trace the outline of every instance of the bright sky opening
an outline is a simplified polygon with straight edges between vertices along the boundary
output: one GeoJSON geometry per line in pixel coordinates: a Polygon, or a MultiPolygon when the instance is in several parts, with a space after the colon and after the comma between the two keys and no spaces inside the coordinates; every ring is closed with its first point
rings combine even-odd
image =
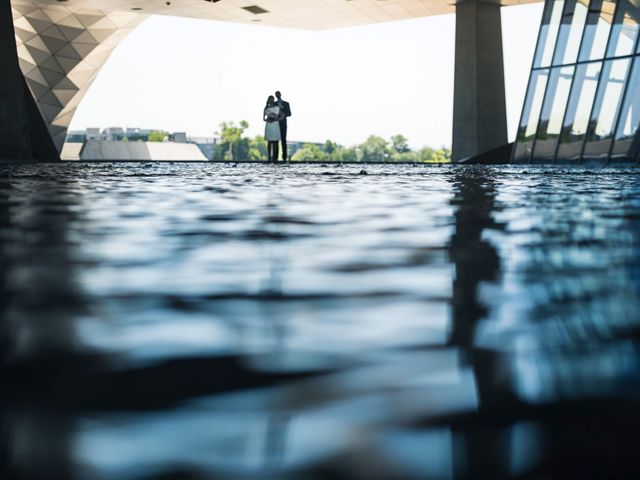
{"type": "MultiPolygon", "coordinates": [[[[221,122],[248,120],[250,137],[264,134],[262,111],[268,95],[279,89],[292,108],[288,137],[292,141],[323,142],[330,139],[346,146],[362,143],[371,133],[387,138],[398,133],[407,136],[412,148],[450,146],[452,129],[455,15],[443,16],[316,32],[157,16],[151,17],[122,42],[105,65],[78,109],[69,129],[74,130],[90,127],[136,127],[188,132],[192,136],[213,136],[221,122]]],[[[509,139],[513,140],[523,101],[543,4],[528,5],[502,8],[504,56],[509,139]]]]}

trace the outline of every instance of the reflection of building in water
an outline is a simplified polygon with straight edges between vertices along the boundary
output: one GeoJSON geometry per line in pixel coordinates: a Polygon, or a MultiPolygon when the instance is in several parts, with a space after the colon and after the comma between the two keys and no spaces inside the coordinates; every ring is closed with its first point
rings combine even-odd
{"type": "MultiPolygon", "coordinates": [[[[628,413],[634,409],[640,375],[640,361],[637,354],[637,334],[640,322],[638,269],[634,254],[638,248],[638,220],[627,205],[618,208],[619,197],[614,200],[605,182],[575,203],[567,203],[559,190],[567,188],[566,179],[545,179],[545,188],[534,187],[518,198],[526,198],[526,206],[503,214],[505,207],[496,201],[496,182],[490,171],[468,170],[455,181],[456,230],[450,242],[450,257],[456,268],[453,291],[451,345],[462,349],[474,373],[480,407],[473,419],[453,419],[455,469],[464,478],[474,478],[473,472],[487,472],[487,478],[504,478],[515,474],[514,459],[525,469],[538,468],[555,473],[552,478],[581,478],[582,472],[622,472],[621,478],[631,478],[637,471],[635,456],[627,445],[637,433],[637,416],[628,413]],[[555,202],[562,205],[562,212],[549,206],[555,202]],[[614,454],[607,445],[616,445],[614,454]]],[[[609,181],[616,192],[636,191],[638,182],[622,177],[609,181]]]]}
{"type": "Polygon", "coordinates": [[[5,311],[2,321],[11,333],[10,347],[4,351],[8,361],[36,355],[62,353],[76,350],[74,321],[86,311],[86,302],[76,277],[75,267],[78,263],[74,237],[81,229],[82,221],[79,217],[77,192],[72,193],[54,181],[41,183],[38,189],[31,190],[23,181],[16,186],[7,184],[4,191],[8,201],[3,208],[3,235],[0,239],[0,262],[7,267],[2,269],[8,291],[3,304],[5,311]]]}
{"type": "Polygon", "coordinates": [[[627,206],[617,205],[633,185],[623,176],[602,183],[579,202],[563,204],[563,213],[545,207],[562,184],[560,180],[548,179],[546,188],[530,193],[530,206],[520,213],[538,226],[535,234],[524,231],[517,235],[500,237],[496,243],[500,246],[510,292],[495,309],[488,328],[482,333],[481,344],[510,351],[513,358],[514,374],[513,382],[519,397],[528,402],[552,401],[594,395],[618,395],[626,390],[626,382],[640,374],[640,362],[635,353],[636,347],[633,339],[640,325],[638,266],[638,243],[639,219],[627,206]],[[611,191],[617,191],[615,200],[611,195],[611,191]]]}
{"type": "Polygon", "coordinates": [[[53,471],[57,478],[71,478],[69,442],[71,437],[70,420],[68,415],[40,413],[26,404],[31,401],[46,402],[57,386],[50,384],[49,373],[78,367],[83,360],[73,356],[83,350],[76,340],[76,321],[87,312],[86,300],[77,280],[75,241],[81,222],[77,207],[77,193],[70,193],[62,182],[41,182],[36,190],[29,182],[5,180],[0,185],[0,294],[0,305],[0,374],[2,378],[4,407],[0,415],[0,478],[49,478],[53,471]]]}
{"type": "MultiPolygon", "coordinates": [[[[500,228],[494,219],[496,196],[495,182],[490,173],[478,170],[462,172],[454,178],[454,196],[451,201],[455,209],[455,229],[449,244],[450,259],[455,267],[452,294],[452,329],[449,343],[453,347],[459,348],[474,374],[479,401],[479,413],[489,412],[498,408],[508,407],[513,401],[509,388],[501,374],[507,365],[498,351],[478,348],[476,344],[476,333],[482,322],[486,319],[489,307],[480,297],[481,284],[498,282],[500,272],[500,258],[495,248],[487,239],[485,234],[488,230],[500,228]]],[[[506,478],[508,470],[509,444],[504,433],[494,425],[487,427],[468,427],[453,429],[455,442],[453,450],[454,466],[456,473],[464,478],[472,478],[475,472],[483,472],[482,476],[486,478],[506,478]]]]}

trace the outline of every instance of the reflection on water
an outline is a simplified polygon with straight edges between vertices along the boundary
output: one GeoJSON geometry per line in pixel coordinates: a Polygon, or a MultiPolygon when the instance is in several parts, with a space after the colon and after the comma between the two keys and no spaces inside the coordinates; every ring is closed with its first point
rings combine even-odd
{"type": "Polygon", "coordinates": [[[0,478],[22,479],[315,478],[637,478],[640,372],[640,175],[634,170],[552,170],[506,167],[368,166],[364,177],[356,166],[134,165],[80,165],[0,166],[0,372],[3,388],[0,416],[0,478]]]}

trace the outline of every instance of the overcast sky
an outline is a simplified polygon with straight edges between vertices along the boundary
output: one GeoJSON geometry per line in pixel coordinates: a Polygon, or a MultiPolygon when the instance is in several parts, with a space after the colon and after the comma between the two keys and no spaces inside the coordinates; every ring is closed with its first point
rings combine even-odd
{"type": "MultiPolygon", "coordinates": [[[[149,18],[122,42],[105,65],[78,109],[70,129],[117,126],[184,131],[192,135],[212,136],[221,122],[248,120],[251,136],[263,133],[262,110],[267,96],[279,88],[292,107],[288,138],[292,140],[311,141],[333,140],[346,146],[363,142],[370,133],[387,137],[399,133],[407,137],[414,148],[425,146],[451,146],[455,16],[445,15],[420,19],[317,32],[157,16],[149,18]]],[[[502,8],[509,136],[513,139],[521,108],[543,4],[502,8]]]]}

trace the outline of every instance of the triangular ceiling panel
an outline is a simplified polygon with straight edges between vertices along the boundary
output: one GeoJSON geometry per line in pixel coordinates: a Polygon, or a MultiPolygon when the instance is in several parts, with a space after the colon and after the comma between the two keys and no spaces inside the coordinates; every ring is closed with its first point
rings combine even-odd
{"type": "Polygon", "coordinates": [[[22,16],[27,15],[39,9],[40,8],[36,6],[29,2],[18,2],[14,1],[12,4],[12,8],[15,17],[16,12],[22,16]]]}
{"type": "Polygon", "coordinates": [[[115,12],[109,16],[110,21],[114,23],[117,27],[121,28],[123,27],[130,26],[132,22],[136,25],[139,21],[139,14],[134,13],[122,12],[115,12]]]}
{"type": "Polygon", "coordinates": [[[111,53],[111,51],[106,51],[106,52],[98,54],[92,54],[91,56],[87,57],[86,62],[91,64],[98,68],[104,64],[109,57],[111,53]]]}
{"type": "Polygon", "coordinates": [[[67,26],[60,25],[59,28],[60,30],[64,36],[65,40],[69,41],[73,41],[74,40],[85,31],[83,29],[75,27],[67,26]]]}
{"type": "Polygon", "coordinates": [[[26,44],[25,46],[32,58],[34,62],[38,65],[50,58],[51,58],[51,53],[33,47],[26,44]]]}
{"type": "Polygon", "coordinates": [[[71,59],[75,59],[79,61],[82,59],[82,56],[75,50],[71,44],[72,43],[67,43],[65,46],[56,52],[56,56],[60,57],[60,56],[71,59]]]}
{"type": "Polygon", "coordinates": [[[38,82],[33,81],[28,77],[26,80],[34,98],[37,100],[46,95],[50,91],[49,87],[38,82]]]}
{"type": "Polygon", "coordinates": [[[73,38],[74,43],[80,43],[93,44],[98,45],[100,42],[94,37],[93,37],[89,31],[83,30],[74,40],[73,38]]]}
{"type": "Polygon", "coordinates": [[[21,17],[14,21],[14,28],[18,29],[16,28],[22,29],[29,32],[36,33],[36,31],[33,27],[25,17],[21,17]]]}
{"type": "Polygon", "coordinates": [[[118,26],[107,17],[105,17],[91,26],[90,30],[93,31],[97,29],[101,29],[116,30],[118,29],[118,26]]]}
{"type": "Polygon", "coordinates": [[[59,112],[63,105],[60,101],[54,94],[51,89],[48,93],[42,96],[38,99],[40,104],[46,104],[58,108],[55,114],[54,119],[59,112]]]}
{"type": "Polygon", "coordinates": [[[53,7],[47,7],[42,9],[45,15],[53,22],[60,25],[60,21],[65,18],[70,16],[69,12],[63,8],[62,9],[53,7]]]}
{"type": "Polygon", "coordinates": [[[64,79],[60,81],[57,85],[54,86],[54,90],[67,90],[72,89],[77,90],[77,88],[75,84],[67,77],[64,78],[64,79]]]}
{"type": "Polygon", "coordinates": [[[51,53],[55,53],[65,46],[68,43],[64,40],[63,40],[45,35],[41,35],[40,37],[48,49],[51,53]]]}
{"type": "Polygon", "coordinates": [[[30,75],[33,70],[38,70],[35,64],[35,62],[29,61],[25,59],[19,57],[18,60],[20,68],[24,76],[30,75]]]}
{"type": "Polygon", "coordinates": [[[96,46],[97,45],[93,44],[73,43],[72,46],[81,58],[84,58],[88,56],[96,47],[96,46]]]}
{"type": "Polygon", "coordinates": [[[38,8],[25,15],[29,20],[31,22],[45,22],[50,24],[53,23],[40,7],[38,8]]]}
{"type": "Polygon", "coordinates": [[[79,20],[73,15],[70,15],[57,22],[56,21],[57,25],[62,26],[74,27],[75,28],[83,29],[85,28],[79,20]]]}
{"type": "Polygon", "coordinates": [[[54,120],[53,125],[66,128],[70,123],[74,114],[76,109],[74,108],[63,114],[59,114],[55,121],[54,120]]]}
{"type": "Polygon", "coordinates": [[[29,72],[24,75],[28,79],[33,82],[36,82],[40,84],[44,87],[49,88],[46,81],[38,68],[34,68],[29,72]]]}
{"type": "Polygon", "coordinates": [[[69,72],[69,75],[81,72],[93,72],[96,70],[94,66],[88,63],[84,60],[81,60],[73,69],[73,70],[69,72]]]}
{"type": "MultiPolygon", "coordinates": [[[[40,99],[38,103],[39,108],[44,117],[47,122],[52,123],[56,118],[60,110],[60,106],[52,105],[45,103],[40,99]]],[[[57,100],[56,98],[56,103],[60,103],[57,100]]]]}
{"type": "Polygon", "coordinates": [[[77,94],[77,90],[74,88],[73,90],[59,89],[55,89],[54,88],[53,93],[62,105],[68,104],[67,103],[77,94]]]}
{"type": "Polygon", "coordinates": [[[68,74],[68,78],[79,88],[82,88],[87,82],[94,74],[95,68],[90,71],[85,71],[75,72],[75,71],[68,74]]]}
{"type": "MultiPolygon", "coordinates": [[[[38,64],[39,69],[45,69],[50,70],[64,74],[64,73],[61,68],[59,63],[57,61],[52,55],[51,57],[44,61],[38,64]]],[[[53,86],[55,84],[49,84],[53,86]]]]}
{"type": "Polygon", "coordinates": [[[37,19],[30,16],[29,17],[25,17],[27,20],[35,30],[36,31],[40,33],[45,31],[47,29],[52,26],[52,25],[51,21],[45,18],[45,20],[43,20],[37,19]]]}
{"type": "Polygon", "coordinates": [[[58,149],[62,148],[68,127],[78,106],[99,70],[108,58],[116,44],[147,16],[126,12],[106,12],[83,8],[85,2],[81,0],[40,8],[34,0],[11,0],[14,21],[17,50],[20,66],[29,88],[35,99],[58,149]]]}
{"type": "Polygon", "coordinates": [[[15,32],[17,41],[17,43],[21,42],[25,42],[37,36],[37,33],[27,30],[20,28],[14,28],[15,32]]]}
{"type": "Polygon", "coordinates": [[[56,55],[56,60],[62,69],[62,70],[66,72],[70,72],[72,70],[78,65],[79,61],[78,59],[72,59],[56,55]]]}
{"type": "Polygon", "coordinates": [[[76,16],[81,23],[85,28],[89,28],[99,21],[103,18],[104,18],[104,15],[88,14],[82,14],[78,13],[80,14],[76,14],[76,16]]]}
{"type": "Polygon", "coordinates": [[[51,37],[62,41],[66,41],[68,40],[63,34],[59,28],[55,25],[50,25],[49,27],[44,30],[40,32],[40,35],[51,37]]]}
{"type": "Polygon", "coordinates": [[[25,42],[23,42],[27,45],[33,48],[46,52],[50,52],[50,48],[46,45],[41,36],[36,36],[25,42]]]}
{"type": "Polygon", "coordinates": [[[47,85],[51,87],[59,82],[67,76],[59,70],[55,70],[42,67],[39,67],[40,70],[47,83],[47,85]]]}
{"type": "Polygon", "coordinates": [[[91,29],[90,32],[92,37],[93,37],[100,43],[104,41],[110,37],[114,33],[115,29],[91,29]]]}

